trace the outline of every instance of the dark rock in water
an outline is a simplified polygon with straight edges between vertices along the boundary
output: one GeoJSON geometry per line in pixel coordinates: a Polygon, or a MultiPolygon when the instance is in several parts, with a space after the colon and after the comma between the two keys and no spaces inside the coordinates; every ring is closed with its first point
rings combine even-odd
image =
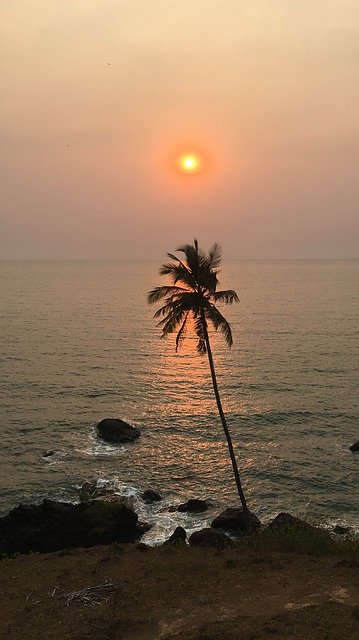
{"type": "Polygon", "coordinates": [[[150,523],[141,522],[139,521],[136,526],[136,537],[140,537],[151,529],[153,525],[149,524],[150,523]]]}
{"type": "Polygon", "coordinates": [[[46,458],[49,457],[53,456],[55,453],[55,451],[53,450],[49,450],[44,452],[43,451],[42,457],[46,458]]]}
{"type": "Polygon", "coordinates": [[[349,534],[351,530],[350,527],[348,527],[340,525],[336,525],[333,529],[333,532],[339,535],[345,535],[349,534]]]}
{"type": "Polygon", "coordinates": [[[217,531],[211,528],[205,528],[201,530],[196,532],[195,532],[190,536],[189,540],[189,544],[192,546],[207,548],[226,549],[233,547],[233,543],[231,539],[225,534],[223,532],[217,531]]]}
{"type": "Polygon", "coordinates": [[[141,496],[145,503],[151,504],[149,503],[157,502],[162,500],[162,496],[157,492],[153,490],[149,489],[143,492],[141,496]]]}
{"type": "Polygon", "coordinates": [[[105,418],[97,426],[97,433],[100,438],[112,444],[131,442],[140,436],[140,430],[127,423],[120,419],[110,418],[105,418]]]}
{"type": "Polygon", "coordinates": [[[310,532],[316,531],[317,528],[305,521],[295,517],[290,514],[285,512],[281,512],[268,524],[268,528],[272,529],[289,528],[301,529],[310,532]]]}
{"type": "Polygon", "coordinates": [[[87,502],[92,500],[97,490],[97,486],[96,482],[91,482],[85,481],[79,490],[79,498],[81,502],[87,502]]]}
{"type": "Polygon", "coordinates": [[[122,505],[133,509],[133,498],[129,496],[120,496],[114,492],[114,490],[108,487],[99,487],[96,482],[90,482],[86,481],[79,490],[79,496],[80,502],[91,502],[94,500],[98,500],[110,502],[115,502],[122,505]]]}
{"type": "Polygon", "coordinates": [[[166,545],[170,544],[173,545],[185,545],[187,536],[186,532],[184,528],[180,526],[178,526],[171,535],[164,543],[166,545]]]}
{"type": "Polygon", "coordinates": [[[195,499],[191,499],[186,502],[186,503],[181,504],[176,508],[180,512],[201,512],[207,510],[211,505],[205,500],[195,499]]]}
{"type": "Polygon", "coordinates": [[[359,452],[359,441],[354,443],[349,447],[350,449],[350,451],[355,452],[359,452]]]}
{"type": "MultiPolygon", "coordinates": [[[[243,508],[228,508],[214,519],[210,526],[216,529],[225,529],[223,530],[239,533],[243,533],[247,531],[243,508]]],[[[253,513],[249,511],[249,514],[251,529],[257,529],[261,526],[261,522],[253,513]]]]}
{"type": "Polygon", "coordinates": [[[79,498],[81,502],[88,502],[101,497],[108,496],[113,496],[115,495],[113,490],[106,487],[98,487],[96,482],[91,482],[85,481],[79,490],[79,498]]]}
{"type": "Polygon", "coordinates": [[[8,514],[0,519],[0,553],[13,554],[17,552],[24,553],[32,551],[49,552],[76,547],[89,547],[99,544],[109,544],[115,542],[132,542],[139,538],[143,531],[137,529],[138,521],[137,513],[120,503],[95,501],[76,505],[48,500],[44,500],[40,505],[19,505],[8,514]]]}

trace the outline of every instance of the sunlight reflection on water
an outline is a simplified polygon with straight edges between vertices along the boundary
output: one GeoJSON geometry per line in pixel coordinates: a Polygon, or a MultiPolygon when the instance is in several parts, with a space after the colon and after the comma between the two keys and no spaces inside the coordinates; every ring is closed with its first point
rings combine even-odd
{"type": "MultiPolygon", "coordinates": [[[[207,360],[196,355],[194,338],[190,337],[176,355],[173,340],[161,340],[152,317],[154,310],[145,304],[146,292],[158,282],[157,265],[149,263],[5,263],[1,264],[2,305],[0,319],[4,330],[1,395],[2,409],[2,511],[23,500],[46,495],[75,497],[75,485],[86,479],[113,478],[136,491],[152,486],[179,500],[204,496],[222,505],[236,503],[237,499],[225,442],[214,399],[207,360]],[[97,442],[94,425],[106,416],[120,417],[139,426],[143,433],[137,443],[116,448],[97,442]],[[42,457],[44,450],[56,449],[56,458],[51,462],[42,457]]],[[[215,363],[224,407],[238,455],[244,483],[252,507],[266,518],[280,508],[324,520],[338,516],[353,524],[357,517],[353,487],[357,479],[357,461],[347,448],[357,437],[355,333],[356,323],[352,308],[358,273],[358,262],[255,263],[230,263],[224,268],[221,281],[239,291],[241,304],[225,309],[233,328],[234,346],[229,352],[218,334],[212,336],[215,363]]]]}

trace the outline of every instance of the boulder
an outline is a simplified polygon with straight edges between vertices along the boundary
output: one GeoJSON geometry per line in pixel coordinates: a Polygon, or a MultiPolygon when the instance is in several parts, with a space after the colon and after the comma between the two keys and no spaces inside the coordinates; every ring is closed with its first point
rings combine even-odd
{"type": "Polygon", "coordinates": [[[123,505],[132,509],[134,501],[131,496],[120,496],[114,492],[114,490],[108,487],[98,487],[96,482],[90,482],[86,481],[79,490],[79,496],[80,502],[91,502],[94,500],[99,500],[109,502],[115,502],[123,505]]]}
{"type": "Polygon", "coordinates": [[[354,452],[352,453],[359,452],[359,441],[354,443],[349,447],[350,449],[350,451],[354,452]]]}
{"type": "Polygon", "coordinates": [[[338,535],[345,535],[350,534],[351,530],[351,528],[346,526],[339,525],[335,525],[333,528],[333,532],[337,534],[338,535]]]}
{"type": "Polygon", "coordinates": [[[88,503],[76,504],[56,502],[51,500],[44,500],[40,505],[20,505],[0,519],[0,553],[13,554],[17,552],[26,553],[31,551],[46,552],[58,551],[66,548],[81,547],[87,548],[99,544],[110,544],[114,542],[132,542],[139,538],[143,531],[143,527],[138,529],[138,518],[136,513],[131,509],[118,502],[107,502],[95,501],[88,503]]]}
{"type": "Polygon", "coordinates": [[[140,430],[127,423],[120,419],[114,418],[105,418],[97,426],[97,435],[103,440],[112,444],[131,442],[140,436],[140,430]]]}
{"type": "Polygon", "coordinates": [[[142,494],[141,497],[145,503],[150,504],[154,502],[157,502],[162,500],[162,496],[157,492],[151,489],[147,489],[149,490],[145,490],[142,494]]]}
{"type": "Polygon", "coordinates": [[[315,527],[307,522],[291,515],[291,514],[284,512],[280,512],[268,525],[268,529],[292,528],[304,530],[308,532],[316,531],[316,527],[315,527]]]}
{"type": "Polygon", "coordinates": [[[140,537],[151,529],[153,525],[145,522],[139,521],[138,521],[135,532],[136,534],[136,538],[140,537]]]}
{"type": "MultiPolygon", "coordinates": [[[[211,524],[211,527],[237,533],[245,533],[247,529],[243,509],[241,508],[228,508],[216,517],[211,524]]],[[[257,529],[261,526],[261,522],[253,513],[249,511],[251,529],[257,529]]]]}
{"type": "Polygon", "coordinates": [[[195,532],[190,536],[189,540],[189,544],[193,546],[205,548],[227,549],[233,547],[233,543],[231,539],[225,534],[223,532],[217,531],[211,528],[206,528],[195,532]]]}
{"type": "Polygon", "coordinates": [[[87,502],[91,501],[100,497],[109,496],[113,496],[114,494],[113,490],[106,487],[98,487],[96,482],[91,482],[85,481],[79,490],[79,498],[81,502],[87,502]]]}
{"type": "Polygon", "coordinates": [[[202,512],[206,510],[211,506],[206,500],[196,499],[191,499],[186,502],[186,503],[181,504],[176,508],[180,512],[202,512]]]}
{"type": "Polygon", "coordinates": [[[184,528],[180,526],[178,526],[171,535],[164,543],[166,545],[170,544],[171,545],[185,545],[187,536],[186,532],[184,528]]]}

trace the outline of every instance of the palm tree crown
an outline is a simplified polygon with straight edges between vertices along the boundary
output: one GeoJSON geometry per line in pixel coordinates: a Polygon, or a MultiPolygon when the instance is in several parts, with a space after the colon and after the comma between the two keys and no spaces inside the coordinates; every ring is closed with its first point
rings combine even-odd
{"type": "Polygon", "coordinates": [[[162,338],[177,331],[176,342],[176,351],[184,338],[189,319],[193,317],[197,340],[197,349],[200,354],[207,354],[206,330],[208,322],[213,325],[214,329],[222,332],[229,348],[233,342],[231,328],[228,322],[216,307],[216,302],[230,304],[239,300],[235,290],[227,290],[217,291],[219,267],[222,253],[219,246],[216,242],[207,254],[198,248],[198,240],[194,240],[194,245],[186,244],[176,249],[185,255],[184,262],[171,253],[166,254],[173,262],[163,264],[160,269],[160,275],[169,276],[174,284],[167,286],[158,286],[148,293],[148,303],[153,304],[164,299],[165,304],[156,311],[155,318],[163,318],[157,323],[162,331],[162,338]]]}

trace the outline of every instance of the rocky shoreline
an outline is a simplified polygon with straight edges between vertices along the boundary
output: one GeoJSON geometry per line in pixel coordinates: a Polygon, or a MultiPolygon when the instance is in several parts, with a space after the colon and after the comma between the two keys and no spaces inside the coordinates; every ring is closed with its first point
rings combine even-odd
{"type": "MultiPolygon", "coordinates": [[[[7,553],[4,549],[27,549],[38,548],[36,541],[36,527],[45,539],[40,548],[45,549],[46,544],[54,550],[59,548],[59,544],[68,544],[72,547],[81,545],[86,547],[96,544],[107,544],[111,542],[134,542],[150,531],[149,535],[144,537],[146,543],[157,545],[173,535],[176,525],[189,530],[189,535],[200,527],[215,529],[228,533],[232,537],[243,533],[243,527],[216,525],[217,517],[214,510],[216,505],[204,499],[192,498],[181,504],[168,504],[168,496],[164,497],[152,488],[147,489],[140,494],[135,487],[130,487],[133,497],[117,495],[124,489],[115,491],[113,484],[98,481],[84,483],[79,489],[78,499],[82,505],[93,501],[112,502],[112,506],[89,505],[78,507],[72,503],[60,503],[56,500],[46,500],[40,505],[21,505],[0,520],[0,552],[7,553]],[[50,543],[53,528],[63,528],[62,542],[54,541],[50,543]],[[15,522],[19,528],[21,520],[25,530],[25,537],[22,533],[13,535],[12,530],[15,522]],[[28,539],[27,545],[16,548],[15,541],[17,537],[28,539]],[[4,537],[8,536],[11,543],[1,542],[4,537]],[[149,519],[150,523],[140,523],[142,519],[149,519]],[[178,512],[178,517],[172,518],[170,514],[178,512]],[[126,508],[135,512],[130,516],[126,508]],[[69,528],[68,521],[74,525],[69,528]]],[[[141,430],[118,418],[104,418],[95,427],[97,438],[101,441],[114,445],[126,443],[134,443],[141,435],[141,430]]],[[[326,527],[330,532],[340,535],[351,535],[355,530],[342,523],[326,527]]],[[[53,450],[43,451],[43,458],[51,460],[57,453],[53,450]]],[[[252,513],[252,530],[262,525],[252,513]]],[[[359,444],[357,441],[348,449],[353,453],[357,453],[359,444]]]]}
{"type": "MultiPolygon", "coordinates": [[[[154,526],[146,522],[141,522],[130,498],[118,496],[107,487],[99,488],[95,483],[85,482],[79,490],[79,504],[44,499],[40,504],[20,505],[14,508],[6,515],[0,519],[0,555],[11,556],[18,553],[43,552],[48,553],[74,548],[88,548],[98,545],[109,545],[115,543],[137,543],[154,526]]],[[[334,533],[338,536],[350,536],[352,532],[350,528],[337,525],[330,531],[324,531],[286,512],[282,512],[264,526],[254,513],[250,512],[251,531],[247,532],[243,509],[230,507],[220,513],[210,521],[209,525],[194,531],[188,536],[186,530],[180,526],[176,527],[164,544],[187,544],[187,538],[190,546],[211,547],[219,549],[231,548],[236,539],[253,534],[257,531],[267,531],[277,532],[287,528],[304,533],[308,536],[318,535],[329,536],[334,533]]],[[[208,510],[213,504],[206,500],[194,498],[176,506],[168,507],[168,512],[190,513],[193,517],[208,510]]],[[[157,492],[150,488],[142,493],[141,498],[145,504],[160,502],[163,497],[157,492]]]]}
{"type": "MultiPolygon", "coordinates": [[[[116,543],[134,543],[140,541],[143,535],[151,529],[153,524],[140,521],[131,498],[117,495],[109,486],[99,486],[97,482],[84,482],[78,493],[79,504],[46,499],[39,504],[20,504],[0,519],[0,555],[11,556],[18,553],[43,552],[48,553],[74,548],[85,548],[116,543]]],[[[189,536],[182,526],[176,526],[164,544],[187,544],[187,538],[190,546],[211,547],[222,549],[232,548],[236,538],[252,534],[256,531],[266,529],[276,531],[288,528],[303,532],[309,536],[317,535],[318,528],[286,512],[281,512],[270,522],[264,526],[256,515],[250,511],[250,532],[247,531],[244,515],[242,509],[232,507],[225,510],[212,519],[208,526],[195,528],[189,536]]],[[[117,418],[105,418],[96,427],[97,437],[112,444],[135,441],[141,434],[139,429],[117,418]]],[[[162,511],[185,513],[193,515],[200,514],[215,506],[207,500],[192,498],[184,503],[165,507],[162,511]]],[[[163,496],[153,489],[149,488],[140,495],[143,505],[151,505],[162,502],[163,496]]],[[[320,530],[322,535],[350,536],[352,532],[350,527],[337,525],[329,531],[320,530]]],[[[54,451],[46,451],[42,456],[46,458],[54,455],[54,451]]],[[[349,448],[356,454],[358,442],[349,448]]]]}

